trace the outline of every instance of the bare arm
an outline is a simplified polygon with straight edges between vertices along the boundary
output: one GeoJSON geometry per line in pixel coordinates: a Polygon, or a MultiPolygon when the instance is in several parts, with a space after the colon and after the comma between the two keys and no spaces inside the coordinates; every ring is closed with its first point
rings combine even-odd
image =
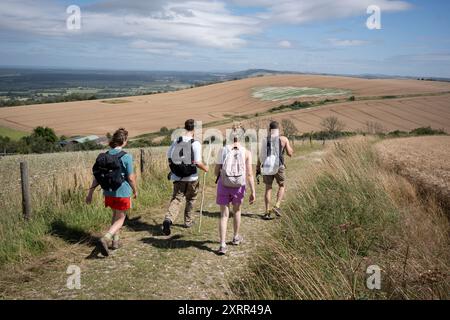
{"type": "Polygon", "coordinates": [[[292,157],[292,156],[294,152],[294,151],[291,145],[290,144],[290,140],[285,137],[284,137],[286,145],[285,146],[287,155],[290,157],[292,157]]]}
{"type": "Polygon", "coordinates": [[[200,163],[196,163],[197,168],[198,168],[204,171],[204,172],[208,172],[209,170],[208,166],[201,162],[200,163]]]}
{"type": "Polygon", "coordinates": [[[99,184],[95,178],[94,178],[90,188],[88,194],[86,198],[86,203],[88,204],[92,203],[93,194],[95,190],[99,185],[99,184]]]}
{"type": "Polygon", "coordinates": [[[251,192],[249,200],[250,204],[252,204],[255,202],[256,198],[255,184],[253,175],[252,156],[251,152],[247,150],[246,153],[246,168],[247,180],[250,187],[250,192],[251,192]]]}
{"type": "Polygon", "coordinates": [[[128,176],[128,181],[133,191],[134,198],[137,198],[138,193],[137,188],[136,178],[136,174],[132,174],[128,176]]]}

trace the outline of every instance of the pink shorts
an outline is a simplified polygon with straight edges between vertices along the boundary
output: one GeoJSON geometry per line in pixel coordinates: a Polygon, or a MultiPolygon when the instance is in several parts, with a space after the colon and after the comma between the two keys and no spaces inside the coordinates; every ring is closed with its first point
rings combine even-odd
{"type": "Polygon", "coordinates": [[[243,186],[239,188],[231,188],[223,186],[221,179],[219,178],[217,189],[216,203],[219,205],[227,205],[231,203],[234,205],[237,205],[242,204],[245,194],[245,186],[243,186]]]}

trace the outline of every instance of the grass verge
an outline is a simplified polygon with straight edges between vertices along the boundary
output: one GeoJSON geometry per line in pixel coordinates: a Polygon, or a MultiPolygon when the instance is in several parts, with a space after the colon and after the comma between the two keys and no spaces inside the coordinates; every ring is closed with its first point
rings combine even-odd
{"type": "Polygon", "coordinates": [[[308,171],[308,175],[298,183],[284,207],[285,214],[280,221],[272,238],[267,240],[267,249],[257,255],[247,270],[248,274],[244,279],[232,282],[231,289],[236,298],[251,299],[448,299],[449,286],[447,268],[449,257],[448,230],[449,225],[435,199],[420,199],[414,186],[401,177],[382,166],[369,140],[357,138],[336,143],[334,152],[322,163],[308,171]],[[381,268],[381,290],[370,290],[366,288],[367,268],[374,264],[381,268]]]}
{"type": "MultiPolygon", "coordinates": [[[[95,235],[107,227],[111,220],[111,210],[104,208],[101,192],[97,191],[94,203],[89,206],[84,202],[88,187],[92,178],[89,170],[79,168],[75,175],[65,174],[57,175],[48,181],[39,180],[39,191],[33,194],[33,212],[31,221],[24,221],[20,213],[20,209],[17,205],[18,196],[14,194],[5,197],[2,201],[3,213],[0,217],[0,267],[13,263],[23,262],[48,251],[59,248],[63,242],[67,244],[90,242],[95,239],[95,235]]],[[[145,176],[139,179],[139,199],[133,202],[132,212],[140,210],[144,207],[151,207],[159,204],[170,196],[170,184],[165,173],[165,164],[164,153],[151,156],[146,163],[145,176]]]]}

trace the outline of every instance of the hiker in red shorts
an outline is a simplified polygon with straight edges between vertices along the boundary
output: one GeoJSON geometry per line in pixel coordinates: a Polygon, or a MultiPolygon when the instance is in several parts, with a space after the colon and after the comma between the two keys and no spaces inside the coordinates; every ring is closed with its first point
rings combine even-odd
{"type": "Polygon", "coordinates": [[[115,250],[119,248],[119,233],[125,221],[126,215],[131,206],[131,196],[137,197],[136,177],[133,168],[133,160],[132,155],[122,151],[127,144],[128,140],[128,132],[122,128],[115,132],[109,144],[111,148],[108,152],[99,155],[93,168],[94,179],[86,199],[87,204],[91,204],[94,191],[98,186],[102,187],[105,199],[105,206],[112,208],[112,223],[110,228],[106,234],[98,241],[97,248],[100,253],[105,256],[109,256],[109,244],[112,243],[111,249],[115,250]]]}

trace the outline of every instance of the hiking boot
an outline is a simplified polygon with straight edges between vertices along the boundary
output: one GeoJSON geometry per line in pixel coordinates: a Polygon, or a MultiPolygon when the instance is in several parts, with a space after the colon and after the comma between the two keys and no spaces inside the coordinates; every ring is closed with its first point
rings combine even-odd
{"type": "Polygon", "coordinates": [[[169,219],[165,219],[163,223],[163,228],[162,228],[164,235],[169,236],[171,233],[171,228],[170,230],[172,223],[169,219]]]}
{"type": "Polygon", "coordinates": [[[218,255],[225,255],[227,252],[227,247],[220,246],[219,250],[217,252],[218,255]]]}
{"type": "Polygon", "coordinates": [[[235,237],[234,237],[232,241],[232,244],[236,246],[241,244],[243,241],[243,237],[239,235],[235,237]]]}
{"type": "Polygon", "coordinates": [[[184,228],[191,228],[194,224],[194,222],[192,221],[188,222],[185,222],[184,224],[184,228]]]}
{"type": "Polygon", "coordinates": [[[277,207],[275,207],[274,206],[273,211],[276,215],[277,217],[281,217],[282,215],[282,213],[281,208],[277,207]]]}
{"type": "Polygon", "coordinates": [[[264,213],[263,219],[266,220],[273,220],[274,218],[272,217],[270,212],[269,212],[265,214],[264,213]]]}
{"type": "Polygon", "coordinates": [[[103,237],[104,238],[100,238],[97,244],[97,246],[100,252],[103,256],[108,257],[109,255],[108,244],[108,240],[103,237]]]}
{"type": "Polygon", "coordinates": [[[120,241],[118,240],[113,240],[112,243],[111,249],[114,250],[118,250],[121,246],[120,241]]]}

